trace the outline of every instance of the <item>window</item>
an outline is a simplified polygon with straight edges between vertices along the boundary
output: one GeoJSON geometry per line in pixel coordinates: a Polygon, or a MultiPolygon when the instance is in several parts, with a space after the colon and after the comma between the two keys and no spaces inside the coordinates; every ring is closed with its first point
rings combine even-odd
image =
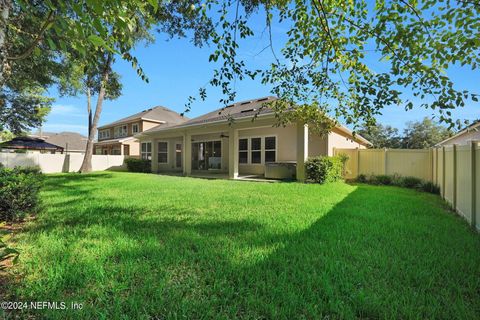
{"type": "Polygon", "coordinates": [[[127,136],[127,125],[122,125],[124,126],[115,127],[114,137],[116,138],[119,137],[123,137],[127,136]]]}
{"type": "Polygon", "coordinates": [[[239,163],[244,164],[248,163],[248,139],[239,139],[239,163]]]}
{"type": "Polygon", "coordinates": [[[254,164],[258,164],[262,162],[261,159],[261,138],[251,138],[251,163],[254,164]]]}
{"type": "Polygon", "coordinates": [[[175,153],[176,159],[176,167],[179,168],[182,166],[182,144],[178,144],[177,142],[176,147],[175,153]]]}
{"type": "Polygon", "coordinates": [[[132,133],[135,134],[139,132],[139,126],[136,122],[135,124],[132,124],[132,133]]]}
{"type": "Polygon", "coordinates": [[[276,160],[276,137],[265,137],[265,163],[271,162],[275,162],[276,160]]]}
{"type": "Polygon", "coordinates": [[[168,163],[168,142],[158,142],[158,163],[168,163]]]}
{"type": "Polygon", "coordinates": [[[112,149],[112,155],[121,155],[121,150],[119,149],[112,149]]]}
{"type": "Polygon", "coordinates": [[[141,157],[142,159],[151,160],[151,151],[152,153],[151,147],[151,143],[149,142],[145,142],[141,143],[141,157]]]}
{"type": "Polygon", "coordinates": [[[98,134],[98,138],[99,140],[109,138],[110,136],[110,130],[100,130],[98,134]]]}

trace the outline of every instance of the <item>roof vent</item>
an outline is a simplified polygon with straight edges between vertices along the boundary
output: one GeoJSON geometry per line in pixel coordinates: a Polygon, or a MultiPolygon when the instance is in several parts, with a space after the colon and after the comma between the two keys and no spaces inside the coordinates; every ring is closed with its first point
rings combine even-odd
{"type": "Polygon", "coordinates": [[[249,104],[252,102],[250,101],[246,101],[244,102],[243,102],[239,105],[244,105],[249,104]]]}
{"type": "Polygon", "coordinates": [[[262,98],[257,100],[257,102],[260,102],[269,100],[269,99],[267,96],[266,98],[262,98]]]}
{"type": "Polygon", "coordinates": [[[231,104],[229,105],[228,105],[224,108],[229,108],[234,106],[236,104],[231,104]]]}
{"type": "Polygon", "coordinates": [[[254,108],[251,109],[248,109],[240,111],[240,113],[245,113],[250,112],[258,110],[254,108]]]}

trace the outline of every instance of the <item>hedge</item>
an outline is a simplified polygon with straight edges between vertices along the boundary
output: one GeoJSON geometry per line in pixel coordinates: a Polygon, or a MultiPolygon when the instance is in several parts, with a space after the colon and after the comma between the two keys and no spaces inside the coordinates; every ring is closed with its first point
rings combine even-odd
{"type": "Polygon", "coordinates": [[[320,156],[318,157],[312,157],[307,160],[305,164],[306,174],[306,178],[307,182],[322,183],[334,182],[343,179],[344,168],[344,164],[346,160],[345,156],[336,156],[332,157],[326,156],[320,156]]]}
{"type": "Polygon", "coordinates": [[[151,171],[151,160],[132,158],[127,158],[124,160],[127,167],[128,171],[133,172],[137,172],[150,173],[151,171]]]}
{"type": "Polygon", "coordinates": [[[42,185],[43,177],[38,167],[24,167],[6,168],[0,165],[0,221],[12,222],[21,220],[28,214],[32,214],[38,212],[40,201],[39,196],[39,192],[42,185]]]}

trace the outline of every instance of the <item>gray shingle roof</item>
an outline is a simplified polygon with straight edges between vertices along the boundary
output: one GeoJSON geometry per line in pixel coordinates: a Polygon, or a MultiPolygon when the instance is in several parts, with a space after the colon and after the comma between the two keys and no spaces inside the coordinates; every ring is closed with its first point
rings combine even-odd
{"type": "Polygon", "coordinates": [[[75,132],[62,132],[58,133],[50,132],[42,132],[41,136],[38,132],[29,136],[34,137],[39,137],[43,139],[45,140],[45,142],[53,144],[69,150],[76,151],[83,151],[86,149],[87,137],[75,132]]]}
{"type": "Polygon", "coordinates": [[[141,119],[146,120],[165,121],[166,123],[173,124],[179,124],[189,119],[183,116],[182,116],[176,112],[165,107],[161,106],[158,106],[151,108],[132,115],[118,120],[101,126],[97,128],[100,129],[113,126],[114,125],[128,122],[141,119]]]}
{"type": "Polygon", "coordinates": [[[231,118],[236,119],[262,114],[273,113],[273,110],[265,106],[263,103],[276,100],[278,98],[271,96],[266,97],[243,101],[235,103],[200,116],[181,123],[177,125],[161,125],[143,132],[148,133],[163,130],[167,128],[180,128],[186,126],[198,124],[207,123],[224,120],[231,119],[231,118]]]}

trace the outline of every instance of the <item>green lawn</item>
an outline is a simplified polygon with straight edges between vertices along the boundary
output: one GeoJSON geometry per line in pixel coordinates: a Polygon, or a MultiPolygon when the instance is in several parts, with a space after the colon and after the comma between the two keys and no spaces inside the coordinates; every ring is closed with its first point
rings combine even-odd
{"type": "Polygon", "coordinates": [[[81,311],[33,311],[34,315],[50,318],[92,319],[235,318],[363,318],[478,318],[480,311],[480,238],[458,217],[447,211],[443,201],[437,196],[400,188],[345,184],[313,185],[294,183],[265,183],[199,179],[127,173],[99,173],[88,175],[49,175],[42,195],[45,209],[18,237],[16,245],[22,252],[19,265],[14,268],[20,283],[7,289],[16,301],[74,301],[85,305],[81,311]]]}

